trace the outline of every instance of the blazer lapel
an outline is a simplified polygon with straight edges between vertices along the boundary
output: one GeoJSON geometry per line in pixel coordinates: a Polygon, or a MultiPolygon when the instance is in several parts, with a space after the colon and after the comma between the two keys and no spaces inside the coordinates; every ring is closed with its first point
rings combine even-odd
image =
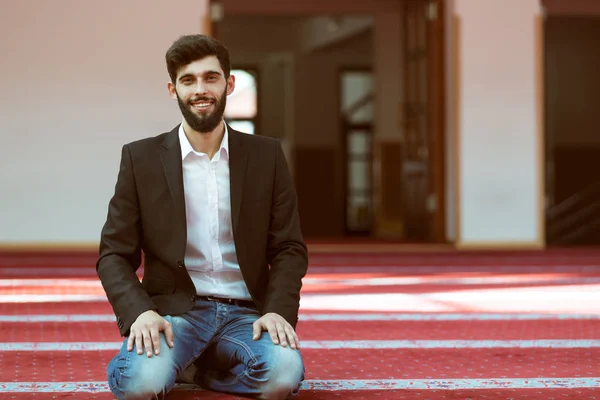
{"type": "Polygon", "coordinates": [[[232,227],[235,235],[239,218],[246,169],[247,159],[247,153],[242,144],[242,137],[243,133],[238,132],[232,129],[228,126],[229,143],[230,155],[229,153],[230,176],[230,196],[232,219],[232,227]]]}
{"type": "Polygon", "coordinates": [[[179,225],[178,227],[182,227],[184,240],[184,246],[187,239],[185,202],[183,182],[181,151],[178,134],[179,125],[166,135],[161,145],[162,147],[160,156],[167,182],[174,204],[174,209],[177,214],[179,225]]]}

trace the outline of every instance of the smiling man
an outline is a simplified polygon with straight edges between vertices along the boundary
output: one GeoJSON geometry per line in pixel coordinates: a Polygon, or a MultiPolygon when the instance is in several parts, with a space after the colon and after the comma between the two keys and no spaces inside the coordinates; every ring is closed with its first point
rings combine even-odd
{"type": "Polygon", "coordinates": [[[120,351],[108,364],[108,383],[117,399],[162,399],[177,382],[195,383],[206,389],[262,399],[284,399],[298,391],[305,372],[295,331],[302,281],[307,269],[308,259],[300,228],[295,191],[280,143],[274,139],[241,133],[229,128],[223,119],[227,96],[235,89],[235,78],[231,75],[228,50],[214,39],[200,34],[180,37],[166,52],[169,94],[179,104],[183,122],[170,132],[124,145],[114,194],[109,204],[107,220],[102,230],[97,272],[115,313],[118,327],[125,338],[120,351]],[[144,275],[141,283],[136,274],[144,253],[144,275]]]}

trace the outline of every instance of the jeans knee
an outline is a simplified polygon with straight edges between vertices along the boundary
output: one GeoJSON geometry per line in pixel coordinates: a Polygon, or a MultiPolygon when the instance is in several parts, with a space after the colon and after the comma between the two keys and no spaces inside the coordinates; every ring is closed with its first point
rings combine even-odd
{"type": "Polygon", "coordinates": [[[167,383],[164,378],[157,375],[147,376],[136,375],[135,377],[123,379],[114,378],[109,383],[111,390],[119,400],[159,400],[163,399],[167,391],[167,383]]]}
{"type": "MultiPolygon", "coordinates": [[[[160,357],[154,356],[154,362],[135,363],[135,367],[133,369],[129,361],[121,359],[121,354],[111,361],[108,367],[108,380],[109,386],[114,395],[120,400],[161,400],[173,385],[175,381],[175,371],[170,367],[169,363],[161,362],[160,357]]],[[[130,354],[130,357],[147,357],[144,355],[130,354]]]]}
{"type": "Polygon", "coordinates": [[[158,376],[155,380],[139,377],[133,378],[122,376],[114,375],[109,377],[109,386],[114,395],[120,400],[159,400],[163,398],[165,394],[165,385],[158,376]]]}
{"type": "Polygon", "coordinates": [[[282,400],[286,399],[291,395],[297,393],[299,389],[304,376],[304,367],[300,353],[298,351],[277,346],[269,361],[267,377],[262,389],[261,399],[268,400],[282,400]]]}
{"type": "Polygon", "coordinates": [[[149,382],[139,384],[134,387],[129,389],[126,391],[124,399],[129,400],[162,400],[166,393],[164,385],[159,385],[149,382]]]}
{"type": "Polygon", "coordinates": [[[300,385],[300,381],[293,379],[283,379],[275,382],[272,382],[267,385],[262,392],[260,399],[267,400],[284,400],[289,398],[290,396],[298,393],[300,385]]]}

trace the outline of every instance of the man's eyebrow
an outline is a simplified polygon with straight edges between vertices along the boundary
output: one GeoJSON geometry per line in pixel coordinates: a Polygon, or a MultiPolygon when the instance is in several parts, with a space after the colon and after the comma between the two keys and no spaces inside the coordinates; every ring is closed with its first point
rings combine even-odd
{"type": "Polygon", "coordinates": [[[179,77],[179,81],[181,81],[185,79],[186,78],[192,78],[195,76],[191,73],[188,73],[184,74],[179,77]]]}
{"type": "MultiPolygon", "coordinates": [[[[208,70],[202,74],[203,76],[212,75],[217,75],[222,76],[222,73],[216,70],[208,70]]],[[[191,78],[195,77],[195,75],[191,73],[186,73],[179,77],[179,81],[181,81],[185,79],[186,78],[193,77],[191,78]]]]}

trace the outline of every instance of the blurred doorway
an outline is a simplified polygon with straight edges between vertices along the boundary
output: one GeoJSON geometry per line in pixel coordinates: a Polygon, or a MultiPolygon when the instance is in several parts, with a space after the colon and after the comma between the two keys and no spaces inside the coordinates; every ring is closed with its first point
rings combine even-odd
{"type": "Polygon", "coordinates": [[[404,90],[404,103],[401,111],[404,134],[404,140],[402,148],[402,215],[405,240],[417,242],[445,242],[445,184],[444,179],[445,147],[443,122],[445,113],[444,96],[444,21],[443,1],[413,0],[403,2],[404,7],[403,18],[404,90]]]}
{"type": "Polygon", "coordinates": [[[597,50],[597,43],[600,38],[600,2],[562,2],[545,0],[546,16],[544,23],[545,83],[545,101],[546,179],[546,241],[548,245],[562,246],[585,245],[600,245],[600,134],[598,130],[598,112],[600,105],[600,54],[597,50]]]}
{"type": "Polygon", "coordinates": [[[444,121],[443,0],[412,0],[385,2],[368,0],[312,2],[274,2],[267,0],[223,0],[212,2],[214,6],[212,34],[224,42],[231,51],[232,67],[239,70],[246,68],[256,71],[257,107],[251,125],[245,116],[237,120],[253,129],[252,133],[278,138],[282,142],[297,190],[303,233],[307,239],[339,240],[353,235],[366,239],[406,242],[436,243],[445,242],[444,121]]]}

